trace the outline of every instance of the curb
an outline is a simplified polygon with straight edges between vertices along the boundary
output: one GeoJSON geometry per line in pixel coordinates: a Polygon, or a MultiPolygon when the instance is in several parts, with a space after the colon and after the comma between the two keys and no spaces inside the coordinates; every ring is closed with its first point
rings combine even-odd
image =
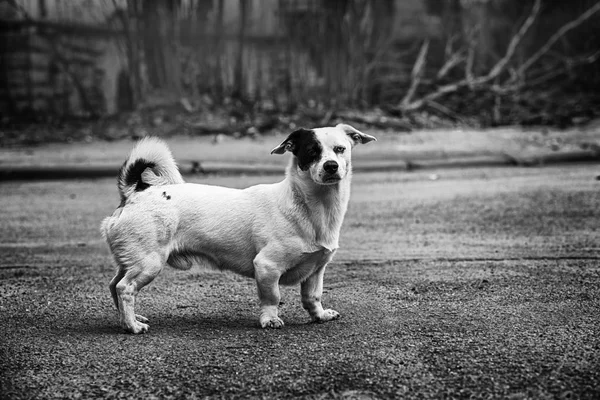
{"type": "MultiPolygon", "coordinates": [[[[353,170],[357,172],[376,172],[411,171],[433,169],[503,167],[530,167],[569,163],[600,163],[600,153],[592,151],[577,151],[573,152],[553,153],[523,156],[518,156],[506,154],[498,155],[479,155],[471,157],[463,157],[440,159],[421,159],[388,161],[366,161],[360,164],[355,164],[353,170]]],[[[121,165],[99,165],[32,165],[22,166],[0,165],[0,181],[35,180],[90,179],[116,177],[121,165]]],[[[201,162],[188,160],[180,163],[180,170],[184,176],[197,175],[281,175],[286,171],[284,166],[268,164],[251,164],[208,162],[201,162]]]]}
{"type": "Polygon", "coordinates": [[[581,162],[596,162],[600,161],[600,152],[591,150],[580,150],[578,151],[546,153],[528,156],[515,157],[515,163],[519,166],[538,166],[550,164],[576,163],[581,162]]]}
{"type": "Polygon", "coordinates": [[[418,160],[418,159],[408,162],[409,170],[435,169],[464,168],[504,167],[516,165],[515,158],[505,155],[491,155],[487,156],[478,156],[443,159],[428,159],[418,160]]]}

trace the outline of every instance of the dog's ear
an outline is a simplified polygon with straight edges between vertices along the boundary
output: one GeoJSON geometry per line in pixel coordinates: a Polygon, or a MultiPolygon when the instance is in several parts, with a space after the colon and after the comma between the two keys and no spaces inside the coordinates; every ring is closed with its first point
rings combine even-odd
{"type": "Polygon", "coordinates": [[[294,154],[301,137],[307,134],[311,134],[312,132],[311,130],[300,128],[293,132],[278,146],[271,151],[271,154],[283,154],[287,151],[293,152],[294,154]]]}
{"type": "Polygon", "coordinates": [[[365,144],[372,141],[378,140],[373,136],[363,133],[351,126],[346,124],[337,124],[336,128],[340,129],[346,133],[350,138],[354,144],[365,144]]]}

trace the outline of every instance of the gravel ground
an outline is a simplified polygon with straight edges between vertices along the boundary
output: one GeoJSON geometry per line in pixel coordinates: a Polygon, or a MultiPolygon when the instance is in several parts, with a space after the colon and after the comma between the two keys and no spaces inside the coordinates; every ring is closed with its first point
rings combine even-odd
{"type": "MultiPolygon", "coordinates": [[[[280,331],[264,331],[257,327],[257,299],[254,282],[231,274],[192,269],[189,273],[167,269],[140,295],[139,312],[150,318],[150,333],[140,336],[123,334],[106,287],[113,273],[109,254],[99,237],[98,224],[119,203],[114,180],[54,182],[6,183],[0,185],[0,398],[200,398],[204,397],[305,398],[598,398],[600,394],[600,223],[598,166],[554,168],[457,170],[422,173],[356,174],[350,208],[342,234],[341,250],[326,274],[324,303],[342,313],[341,320],[321,325],[309,324],[301,307],[298,288],[283,288],[282,317],[287,325],[280,331]]],[[[276,179],[272,177],[211,177],[202,181],[240,187],[276,179]]]]}

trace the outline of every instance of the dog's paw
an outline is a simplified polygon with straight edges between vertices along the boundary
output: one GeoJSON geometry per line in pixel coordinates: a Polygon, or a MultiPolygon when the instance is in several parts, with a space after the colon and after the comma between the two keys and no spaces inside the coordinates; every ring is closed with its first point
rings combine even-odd
{"type": "Polygon", "coordinates": [[[141,315],[137,314],[135,314],[135,316],[136,320],[143,323],[147,323],[149,321],[148,318],[145,317],[141,315]]]}
{"type": "Polygon", "coordinates": [[[284,325],[284,323],[280,318],[276,317],[261,317],[260,322],[262,328],[281,329],[284,325]]]}
{"type": "Polygon", "coordinates": [[[149,325],[144,323],[142,323],[136,320],[131,326],[124,326],[124,329],[128,332],[134,334],[142,334],[146,333],[149,329],[149,325]]]}
{"type": "Polygon", "coordinates": [[[319,323],[327,322],[330,321],[335,320],[340,318],[340,314],[336,311],[332,309],[326,309],[328,310],[324,310],[322,314],[318,316],[313,317],[313,321],[319,323]]]}

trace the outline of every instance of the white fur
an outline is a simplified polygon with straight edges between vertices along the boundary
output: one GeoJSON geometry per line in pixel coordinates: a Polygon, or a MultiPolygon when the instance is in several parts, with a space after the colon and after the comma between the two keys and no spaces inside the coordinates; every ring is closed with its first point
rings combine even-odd
{"type": "MultiPolygon", "coordinates": [[[[139,159],[144,159],[157,165],[153,168],[149,169],[144,172],[143,181],[153,186],[158,186],[168,184],[178,184],[185,183],[177,168],[169,148],[163,141],[158,138],[152,137],[143,137],[133,149],[123,166],[122,171],[139,159]]],[[[125,198],[129,198],[133,193],[134,187],[128,186],[124,180],[124,176],[120,174],[118,181],[118,189],[125,198]]]]}
{"type": "Polygon", "coordinates": [[[321,304],[323,273],[338,247],[340,230],[349,200],[351,174],[350,149],[357,143],[376,139],[345,125],[314,130],[323,148],[323,156],[306,171],[298,169],[296,157],[292,157],[284,180],[278,183],[258,185],[241,190],[215,186],[184,183],[167,146],[160,139],[151,138],[140,141],[126,162],[118,181],[123,200],[122,205],[102,223],[101,229],[113,254],[118,270],[109,287],[119,312],[122,326],[131,333],[143,333],[148,330],[147,319],[134,313],[135,297],[141,288],[152,281],[166,264],[179,269],[189,269],[194,263],[227,270],[256,279],[261,308],[260,323],[262,327],[280,328],[284,325],[277,313],[279,302],[279,284],[290,285],[301,283],[302,304],[314,321],[323,322],[338,318],[339,314],[333,310],[324,310],[321,304]],[[142,191],[135,191],[135,185],[126,185],[126,168],[140,158],[155,163],[155,167],[141,173],[142,181],[151,186],[142,191]],[[338,178],[324,182],[323,165],[329,159],[339,163],[338,178]],[[345,154],[336,154],[332,149],[336,146],[346,146],[345,154]],[[357,141],[355,134],[364,139],[357,141]]]}

